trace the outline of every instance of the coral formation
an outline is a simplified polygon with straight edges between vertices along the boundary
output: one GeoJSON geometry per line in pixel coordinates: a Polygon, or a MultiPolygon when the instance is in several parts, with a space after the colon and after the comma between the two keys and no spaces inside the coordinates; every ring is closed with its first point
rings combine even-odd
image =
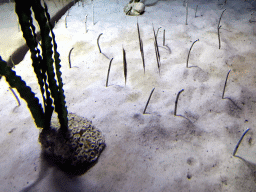
{"type": "Polygon", "coordinates": [[[145,10],[145,6],[143,2],[145,1],[140,2],[140,0],[131,0],[124,8],[124,13],[125,11],[126,15],[135,16],[141,15],[145,10]]]}
{"type": "Polygon", "coordinates": [[[84,118],[78,116],[72,113],[68,113],[68,137],[64,137],[59,128],[60,126],[56,119],[51,122],[51,130],[43,130],[40,134],[39,141],[42,145],[43,152],[47,155],[53,157],[55,162],[56,162],[61,165],[67,164],[65,165],[71,164],[71,166],[79,166],[83,164],[89,164],[95,162],[104,148],[105,147],[104,138],[101,132],[92,125],[91,121],[84,118]]]}

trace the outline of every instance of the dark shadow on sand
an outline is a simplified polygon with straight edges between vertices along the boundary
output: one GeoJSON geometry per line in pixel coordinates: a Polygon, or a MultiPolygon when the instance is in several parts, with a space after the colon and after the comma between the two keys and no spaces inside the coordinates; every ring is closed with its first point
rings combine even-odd
{"type": "Polygon", "coordinates": [[[46,177],[50,177],[46,180],[48,180],[49,186],[46,188],[50,188],[54,191],[63,191],[65,187],[65,191],[70,191],[74,192],[79,191],[84,188],[83,183],[79,177],[80,176],[84,174],[98,162],[96,161],[94,162],[89,164],[85,164],[74,166],[70,166],[69,162],[65,163],[67,164],[60,165],[55,162],[59,161],[57,159],[42,152],[40,156],[41,160],[38,178],[30,185],[21,190],[21,192],[32,192],[37,191],[40,186],[41,188],[40,184],[46,177]]]}
{"type": "Polygon", "coordinates": [[[256,164],[246,160],[246,159],[243,158],[239,156],[234,156],[242,160],[248,167],[251,171],[251,176],[253,177],[255,182],[256,182],[256,164]]]}

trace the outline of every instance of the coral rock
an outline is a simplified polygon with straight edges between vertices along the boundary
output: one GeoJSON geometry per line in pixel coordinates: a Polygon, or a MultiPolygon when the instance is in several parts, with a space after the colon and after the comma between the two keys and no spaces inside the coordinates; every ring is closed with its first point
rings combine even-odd
{"type": "Polygon", "coordinates": [[[64,137],[61,133],[59,128],[60,126],[56,119],[51,121],[51,129],[46,131],[43,130],[40,134],[39,138],[39,142],[42,144],[42,148],[45,153],[50,156],[54,157],[55,161],[57,160],[59,164],[70,164],[73,166],[80,165],[84,163],[92,163],[96,161],[100,154],[103,150],[105,146],[105,142],[101,132],[92,125],[91,121],[71,113],[68,116],[68,136],[64,137]]]}
{"type": "Polygon", "coordinates": [[[141,2],[137,2],[136,0],[134,1],[130,1],[124,8],[124,13],[125,11],[126,15],[135,16],[141,15],[145,10],[145,6],[144,3],[141,2]]]}

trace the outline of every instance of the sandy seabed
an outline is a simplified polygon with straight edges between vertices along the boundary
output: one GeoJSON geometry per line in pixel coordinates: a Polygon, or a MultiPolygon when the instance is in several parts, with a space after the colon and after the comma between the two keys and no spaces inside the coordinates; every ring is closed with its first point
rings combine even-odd
{"type": "MultiPolygon", "coordinates": [[[[256,58],[255,50],[256,46],[255,23],[251,22],[252,14],[250,3],[239,0],[230,1],[224,6],[218,5],[216,1],[194,1],[189,4],[188,13],[188,25],[185,25],[186,11],[182,1],[160,1],[153,6],[147,7],[144,14],[138,17],[125,16],[123,9],[127,2],[94,0],[94,24],[92,16],[92,3],[86,0],[84,7],[77,4],[70,9],[66,29],[64,15],[54,29],[62,64],[61,68],[68,111],[92,120],[93,125],[102,131],[106,141],[106,146],[95,166],[81,176],[72,177],[46,162],[41,156],[41,149],[38,139],[39,130],[37,129],[24,101],[18,106],[3,77],[0,82],[0,112],[1,118],[0,147],[0,191],[148,191],[230,191],[234,192],[245,191],[256,191],[256,151],[255,138],[256,68],[255,64],[256,58]],[[160,56],[160,73],[157,65],[152,24],[158,33],[157,37],[160,56]],[[145,58],[145,75],[143,67],[139,45],[137,27],[138,20],[145,58]],[[247,128],[251,129],[245,136],[236,154],[239,158],[232,155],[237,142],[247,128]],[[125,85],[123,66],[123,48],[126,52],[127,66],[127,80],[125,85]],[[221,13],[225,8],[220,27],[221,47],[219,50],[217,27],[221,13]],[[109,86],[105,87],[110,58],[113,58],[109,79],[109,86]],[[177,112],[178,116],[174,116],[175,101],[178,92],[183,89],[178,101],[177,112]],[[143,111],[152,88],[155,88],[145,114],[143,111]],[[231,70],[227,82],[224,99],[222,97],[225,79],[229,70],[231,70]],[[191,51],[187,69],[186,63],[189,50],[193,42],[198,39],[191,51]],[[102,32],[99,42],[103,54],[99,53],[96,40],[102,32]],[[72,68],[69,68],[68,55],[71,48],[73,48],[71,55],[72,68]],[[87,14],[87,33],[85,33],[84,19],[87,14]],[[165,29],[165,46],[163,46],[163,33],[165,29]],[[198,4],[196,16],[195,11],[198,4]]],[[[23,78],[36,94],[40,98],[37,81],[31,66],[30,52],[14,70],[23,78]]],[[[0,36],[2,41],[6,40],[0,36]]]]}

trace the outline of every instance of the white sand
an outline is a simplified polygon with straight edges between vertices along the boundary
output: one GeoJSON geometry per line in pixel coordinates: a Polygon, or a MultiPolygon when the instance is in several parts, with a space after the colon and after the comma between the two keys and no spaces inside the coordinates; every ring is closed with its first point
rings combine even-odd
{"type": "MultiPolygon", "coordinates": [[[[256,69],[255,65],[256,57],[255,51],[256,47],[255,23],[249,23],[252,13],[250,3],[239,0],[229,1],[221,10],[216,1],[194,1],[189,3],[188,25],[185,25],[185,8],[182,1],[160,1],[154,6],[146,7],[146,12],[139,18],[127,16],[123,13],[123,8],[128,1],[114,1],[94,0],[95,25],[92,21],[92,5],[88,0],[85,7],[76,5],[70,9],[70,14],[67,18],[67,28],[65,28],[65,14],[54,29],[61,59],[64,87],[68,111],[91,120],[96,127],[102,131],[107,145],[100,157],[98,163],[82,176],[71,178],[61,171],[41,160],[40,155],[41,149],[38,140],[39,131],[36,127],[23,99],[19,108],[3,77],[0,83],[0,113],[1,117],[0,148],[0,191],[110,191],[176,191],[230,191],[234,192],[245,191],[256,191],[256,148],[255,141],[256,69]],[[152,22],[156,31],[160,26],[158,41],[161,60],[160,75],[158,71],[154,47],[152,22]],[[146,71],[144,76],[137,34],[137,18],[144,47],[146,71]],[[244,160],[232,156],[233,151],[242,134],[247,128],[251,128],[244,138],[237,153],[244,160]],[[126,52],[128,73],[126,87],[124,81],[122,47],[126,52]],[[226,8],[221,21],[221,49],[218,48],[217,24],[224,8],[226,8]],[[179,98],[177,112],[181,116],[173,116],[176,96],[180,89],[184,89],[179,98]],[[110,58],[114,58],[110,72],[109,87],[105,87],[107,72],[110,58]],[[142,114],[147,100],[152,88],[156,88],[147,109],[147,114],[142,114]],[[222,99],[222,92],[226,76],[229,69],[231,70],[224,95],[231,99],[222,99]],[[186,60],[190,46],[197,38],[190,55],[189,66],[197,66],[186,69],[186,60]],[[102,51],[109,59],[98,52],[97,39],[101,32],[100,45],[102,51]],[[166,43],[171,51],[162,47],[164,28],[166,35],[166,43]],[[68,54],[72,46],[74,49],[71,54],[72,68],[69,69],[68,54]],[[88,32],[85,34],[84,17],[88,15],[88,32]],[[197,18],[193,17],[198,4],[197,18]]],[[[38,86],[31,65],[29,52],[23,61],[14,69],[40,97],[38,86]]],[[[6,41],[2,35],[5,28],[1,28],[1,42],[6,41]]],[[[14,32],[12,38],[16,41],[14,32]]]]}

